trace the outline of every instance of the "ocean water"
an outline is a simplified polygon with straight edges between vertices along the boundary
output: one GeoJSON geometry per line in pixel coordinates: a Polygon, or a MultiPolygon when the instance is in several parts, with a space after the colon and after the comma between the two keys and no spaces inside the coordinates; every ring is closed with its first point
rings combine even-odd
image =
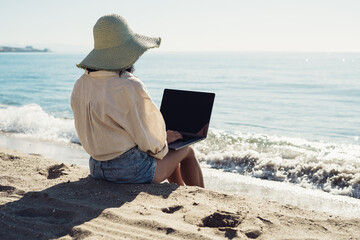
{"type": "MultiPolygon", "coordinates": [[[[218,171],[231,172],[233,176],[257,178],[280,182],[287,182],[305,188],[317,189],[334,194],[360,198],[360,53],[169,53],[150,51],[142,56],[135,65],[135,73],[145,84],[156,105],[159,106],[164,88],[176,88],[190,90],[209,91],[217,93],[208,138],[194,146],[200,161],[205,165],[218,171]]],[[[1,53],[0,58],[0,131],[17,137],[66,145],[79,144],[74,125],[70,102],[71,91],[76,80],[84,71],[74,66],[84,58],[85,54],[29,53],[1,53]]]]}

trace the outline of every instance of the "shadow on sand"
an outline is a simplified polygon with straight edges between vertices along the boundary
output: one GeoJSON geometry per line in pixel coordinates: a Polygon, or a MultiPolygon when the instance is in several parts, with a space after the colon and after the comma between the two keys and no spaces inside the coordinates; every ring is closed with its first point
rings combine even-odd
{"type": "MultiPolygon", "coordinates": [[[[152,195],[159,196],[166,199],[174,191],[179,187],[174,184],[130,184],[126,185],[116,184],[94,179],[87,177],[74,182],[61,183],[41,191],[35,192],[28,192],[20,199],[0,206],[0,239],[48,239],[59,238],[68,235],[75,239],[80,235],[85,233],[79,233],[75,227],[98,217],[105,209],[112,208],[118,208],[128,202],[132,201],[141,193],[146,193],[152,195]]],[[[0,189],[9,192],[15,189],[0,189]]]]}

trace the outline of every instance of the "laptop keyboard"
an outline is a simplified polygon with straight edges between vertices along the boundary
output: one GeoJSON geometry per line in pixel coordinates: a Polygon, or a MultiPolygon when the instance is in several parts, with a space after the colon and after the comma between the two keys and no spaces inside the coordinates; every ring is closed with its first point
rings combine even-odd
{"type": "Polygon", "coordinates": [[[179,141],[180,141],[184,142],[195,138],[194,136],[185,136],[187,135],[184,136],[183,134],[183,138],[178,140],[179,141]]]}

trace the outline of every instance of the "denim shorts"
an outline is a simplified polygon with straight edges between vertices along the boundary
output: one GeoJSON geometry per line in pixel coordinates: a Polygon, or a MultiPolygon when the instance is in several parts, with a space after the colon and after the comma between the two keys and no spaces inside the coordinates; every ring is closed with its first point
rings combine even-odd
{"type": "Polygon", "coordinates": [[[156,162],[155,158],[140,150],[136,147],[129,150],[121,155],[111,160],[107,161],[98,161],[90,157],[89,161],[90,171],[90,176],[96,179],[100,179],[109,181],[115,183],[120,183],[124,184],[133,183],[151,183],[154,178],[156,166],[156,162]]]}

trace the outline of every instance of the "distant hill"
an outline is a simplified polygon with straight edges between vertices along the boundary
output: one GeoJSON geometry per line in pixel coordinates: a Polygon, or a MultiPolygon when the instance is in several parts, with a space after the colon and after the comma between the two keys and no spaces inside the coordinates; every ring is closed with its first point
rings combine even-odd
{"type": "Polygon", "coordinates": [[[51,52],[50,49],[47,48],[43,49],[36,49],[31,46],[27,46],[24,48],[11,47],[5,46],[0,46],[0,52],[51,52]]]}

